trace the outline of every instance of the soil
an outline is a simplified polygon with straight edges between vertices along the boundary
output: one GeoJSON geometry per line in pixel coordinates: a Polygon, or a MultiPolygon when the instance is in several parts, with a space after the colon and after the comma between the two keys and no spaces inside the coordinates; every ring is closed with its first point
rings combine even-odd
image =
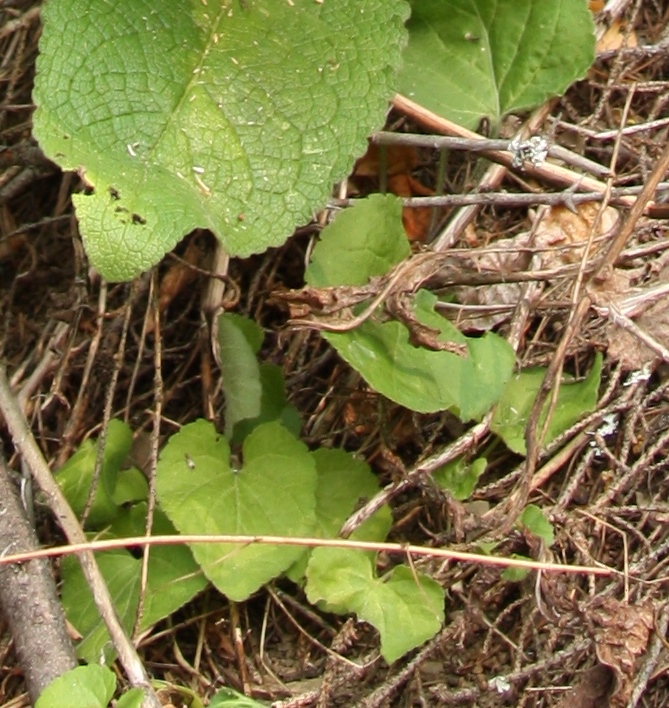
{"type": "MultiPolygon", "coordinates": [[[[667,184],[650,196],[656,207],[640,215],[606,272],[585,287],[598,259],[605,258],[619,226],[596,241],[586,259],[581,253],[601,207],[609,206],[618,225],[628,219],[634,194],[614,191],[646,185],[668,140],[669,8],[658,0],[641,0],[622,4],[624,14],[586,77],[548,106],[535,132],[597,164],[613,190],[567,227],[561,219],[571,205],[545,210],[538,197],[557,190],[546,175],[515,169],[504,174],[503,191],[538,195],[534,209],[490,203],[479,210],[473,223],[455,233],[451,249],[479,249],[534,230],[552,255],[541,266],[552,273],[521,314],[510,310],[488,325],[515,345],[520,366],[552,366],[578,378],[588,373],[598,351],[605,359],[597,408],[537,454],[532,464],[495,441],[488,431],[477,437],[452,414],[417,415],[377,395],[312,329],[291,328],[276,291],[303,286],[304,260],[325,216],[298,231],[282,248],[232,263],[227,278],[228,308],[257,320],[267,333],[261,359],[282,365],[290,399],[303,417],[303,438],[309,446],[341,446],[367,459],[383,485],[397,485],[423,461],[458,442],[470,458],[486,453],[488,466],[471,498],[457,502],[427,475],[414,474],[390,499],[395,523],[389,540],[481,554],[482,541],[495,541],[495,555],[602,568],[607,574],[535,571],[516,578],[490,564],[415,558],[415,567],[440,581],[446,592],[446,622],[437,636],[389,667],[379,656],[379,636],[367,624],[317,611],[293,584],[281,580],[244,603],[234,605],[211,589],[159,625],[139,645],[151,676],[190,687],[205,701],[224,685],[276,706],[571,706],[663,706],[669,704],[667,566],[669,551],[666,448],[669,444],[668,297],[647,295],[633,311],[628,297],[667,283],[667,184]],[[520,502],[538,505],[552,524],[555,536],[550,548],[513,521],[520,502]]],[[[154,303],[158,303],[162,351],[161,438],[202,415],[221,425],[223,401],[202,302],[210,278],[215,240],[207,231],[192,233],[153,271],[128,284],[106,284],[88,267],[70,197],[84,187],[76,174],[63,174],[42,156],[31,135],[31,91],[39,32],[39,3],[0,1],[0,356],[7,364],[14,390],[23,395],[33,432],[53,470],[58,468],[86,438],[99,435],[108,394],[113,417],[125,418],[139,435],[150,432],[156,403],[154,303]]],[[[397,167],[390,187],[406,197],[439,193],[440,152],[414,146],[388,163],[397,167]]],[[[0,619],[0,706],[30,705],[6,625],[0,619]]],[[[472,193],[488,163],[475,153],[447,153],[443,191],[454,195],[472,193]]],[[[417,253],[456,215],[458,207],[406,208],[405,225],[417,253]]],[[[372,155],[349,181],[349,197],[379,190],[379,161],[372,155]]],[[[398,134],[429,132],[422,121],[395,106],[386,128],[398,134]]],[[[38,508],[38,533],[45,546],[63,541],[46,508],[38,508]]],[[[497,304],[510,290],[471,291],[479,305],[497,304]]],[[[21,467],[4,428],[0,427],[11,467],[21,467]]],[[[527,116],[519,116],[502,125],[502,135],[509,138],[527,116]]],[[[165,691],[164,704],[185,705],[183,696],[165,691]]]]}

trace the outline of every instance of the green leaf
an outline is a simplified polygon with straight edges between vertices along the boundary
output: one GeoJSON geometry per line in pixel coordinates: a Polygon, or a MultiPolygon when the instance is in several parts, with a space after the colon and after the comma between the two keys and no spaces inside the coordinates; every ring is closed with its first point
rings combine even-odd
{"type": "MultiPolygon", "coordinates": [[[[335,538],[343,524],[355,508],[377,494],[380,489],[377,477],[366,462],[341,449],[321,448],[311,453],[316,465],[318,477],[316,496],[317,526],[315,532],[324,538],[335,538]]],[[[378,541],[384,540],[392,524],[391,512],[388,506],[384,505],[362,525],[358,528],[351,538],[359,540],[378,541]]]]}
{"type": "Polygon", "coordinates": [[[335,347],[342,358],[360,373],[371,387],[393,401],[418,412],[427,413],[450,409],[464,421],[482,417],[497,401],[512,374],[515,358],[513,350],[505,340],[493,333],[487,333],[481,338],[466,338],[450,322],[434,311],[437,296],[421,289],[415,296],[414,311],[419,321],[441,331],[440,341],[467,345],[467,357],[444,351],[435,351],[415,346],[409,342],[409,331],[405,325],[396,321],[381,323],[369,320],[348,333],[325,333],[324,337],[335,347]]]}
{"type": "Polygon", "coordinates": [[[263,328],[257,322],[242,315],[230,312],[225,314],[220,317],[224,317],[226,321],[234,323],[237,329],[242,332],[250,347],[254,355],[258,355],[260,351],[265,335],[263,328]]]}
{"type": "Polygon", "coordinates": [[[148,497],[148,481],[145,475],[137,467],[133,467],[127,470],[122,470],[118,475],[113,496],[114,503],[118,506],[141,501],[145,501],[148,497]]]}
{"type": "Polygon", "coordinates": [[[44,689],[35,704],[35,708],[71,708],[75,706],[79,708],[106,708],[114,693],[116,685],[116,676],[109,668],[92,664],[87,666],[79,666],[58,677],[44,689]]]}
{"type": "MultiPolygon", "coordinates": [[[[172,694],[176,693],[179,697],[178,704],[188,708],[204,708],[203,702],[197,692],[187,686],[173,683],[175,682],[158,680],[154,679],[152,682],[152,686],[159,691],[164,689],[172,694]]],[[[211,702],[207,705],[211,706],[211,702]]]]}
{"type": "Polygon", "coordinates": [[[225,435],[234,444],[240,444],[256,426],[266,422],[279,421],[295,435],[299,435],[302,424],[297,409],[287,402],[283,373],[280,366],[266,363],[258,364],[256,357],[261,347],[264,336],[262,328],[250,319],[233,313],[226,313],[218,319],[218,336],[223,385],[226,399],[225,416],[225,435]]]}
{"type": "MultiPolygon", "coordinates": [[[[325,338],[351,366],[360,373],[371,387],[388,398],[412,410],[426,413],[450,409],[464,420],[482,417],[498,399],[513,370],[515,355],[507,342],[491,332],[480,338],[467,338],[434,310],[437,297],[423,289],[415,295],[414,311],[420,322],[441,332],[440,340],[467,345],[468,357],[461,357],[450,352],[429,350],[410,344],[408,327],[397,321],[381,323],[370,319],[350,332],[322,334],[325,338]]],[[[360,285],[375,275],[383,274],[409,254],[409,248],[401,220],[401,201],[392,195],[375,195],[341,213],[322,233],[306,275],[307,281],[314,286],[360,285]]]]}
{"type": "MultiPolygon", "coordinates": [[[[87,528],[99,528],[109,522],[116,515],[117,507],[114,497],[119,471],[130,451],[132,440],[132,432],[122,421],[112,419],[109,423],[105,443],[102,467],[92,505],[87,520],[87,528]]],[[[89,439],[83,443],[75,453],[56,473],[55,478],[75,513],[79,516],[84,512],[93,481],[98,444],[89,439]]]]}
{"type": "MultiPolygon", "coordinates": [[[[307,448],[278,423],[266,423],[255,429],[243,443],[243,466],[231,464],[229,443],[219,435],[211,423],[200,420],[184,427],[170,439],[159,460],[156,483],[157,493],[162,507],[181,533],[304,536],[309,535],[315,526],[315,503],[316,471],[313,459],[307,448]]],[[[207,576],[221,592],[236,601],[244,600],[263,585],[286,570],[303,552],[299,547],[258,544],[193,544],[193,554],[207,576]]]]}
{"type": "Polygon", "coordinates": [[[133,688],[122,695],[116,702],[115,708],[141,708],[145,695],[141,689],[137,688],[133,688]]]}
{"type": "Polygon", "coordinates": [[[130,0],[103,3],[92,0],[50,0],[42,14],[43,27],[34,93],[34,133],[45,153],[65,169],[81,169],[94,192],[73,197],[89,259],[108,280],[126,280],[153,265],[187,233],[199,226],[213,231],[230,255],[245,256],[284,242],[298,224],[306,222],[329,198],[332,184],[348,174],[356,157],[364,152],[367,136],[383,124],[405,41],[408,6],[403,0],[347,0],[319,3],[308,0],[253,0],[205,3],[200,0],[165,0],[158,5],[130,0]]]}
{"type": "MultiPolygon", "coordinates": [[[[365,462],[342,450],[321,448],[311,453],[316,466],[317,476],[316,499],[316,525],[311,535],[320,538],[336,538],[343,524],[358,505],[374,496],[379,490],[378,480],[365,462]]],[[[384,541],[392,524],[391,512],[388,506],[384,505],[359,527],[350,538],[352,540],[384,541]]],[[[295,582],[301,582],[312,550],[307,548],[300,558],[290,569],[287,576],[295,582]]],[[[331,549],[321,549],[325,552],[331,549]]]]}
{"type": "Polygon", "coordinates": [[[450,492],[456,500],[465,500],[469,498],[473,492],[480,477],[484,472],[487,466],[487,460],[484,458],[478,458],[470,462],[466,461],[463,457],[459,457],[436,470],[433,476],[434,481],[440,486],[450,492]]]}
{"type": "Polygon", "coordinates": [[[247,319],[231,313],[226,313],[218,317],[218,338],[221,370],[225,397],[225,435],[230,441],[235,426],[240,420],[257,418],[261,410],[262,390],[259,367],[256,355],[260,345],[256,346],[259,333],[262,342],[262,331],[259,326],[247,319]]]}
{"type": "MultiPolygon", "coordinates": [[[[491,425],[491,430],[502,438],[511,450],[522,455],[526,454],[525,438],[525,430],[533,404],[546,372],[540,368],[532,368],[514,375],[507,385],[495,411],[491,425]]],[[[581,382],[565,382],[561,384],[556,405],[543,442],[545,446],[574,424],[585,414],[593,411],[596,406],[602,366],[602,357],[598,352],[589,375],[581,382]]],[[[538,428],[542,430],[550,404],[549,399],[544,406],[538,428]]]]}
{"type": "Polygon", "coordinates": [[[593,21],[585,0],[553,0],[546,2],[531,0],[412,0],[412,15],[409,24],[409,41],[400,78],[400,89],[402,93],[431,110],[464,126],[475,128],[482,117],[488,117],[495,126],[506,113],[535,107],[551,96],[561,94],[574,81],[582,77],[594,60],[595,41],[593,21]]]}
{"type": "MultiPolygon", "coordinates": [[[[521,582],[529,575],[529,569],[515,566],[507,566],[501,574],[501,578],[510,582],[521,582]]],[[[521,554],[511,554],[510,558],[514,559],[530,561],[534,560],[521,554]]]]}
{"type": "MultiPolygon", "coordinates": [[[[191,599],[206,586],[207,582],[186,545],[153,546],[149,557],[147,587],[140,630],[144,630],[171,614],[191,599]]],[[[68,619],[83,637],[76,649],[78,656],[93,664],[99,662],[101,655],[109,664],[115,659],[115,652],[106,628],[100,617],[79,563],[74,557],[63,558],[62,571],[63,580],[62,600],[68,619]]],[[[123,548],[97,554],[97,561],[114,601],[114,606],[126,630],[131,631],[134,624],[141,584],[141,557],[136,557],[123,548]]],[[[105,537],[117,538],[144,535],[146,504],[139,504],[134,507],[120,511],[105,537]]],[[[173,534],[175,530],[159,509],[155,511],[153,534],[173,534]]]]}
{"type": "Polygon", "coordinates": [[[385,274],[391,267],[410,255],[410,248],[402,222],[402,200],[392,195],[375,194],[357,202],[354,206],[339,213],[335,219],[322,231],[320,239],[314,250],[310,264],[305,275],[306,282],[315,287],[338,285],[363,285],[372,277],[385,274]]]}
{"type": "Polygon", "coordinates": [[[209,708],[264,708],[269,704],[256,701],[230,688],[223,688],[214,695],[208,705],[209,708]]]}
{"type": "Polygon", "coordinates": [[[282,368],[278,365],[263,363],[259,367],[260,382],[262,391],[259,415],[252,419],[245,419],[238,422],[233,430],[232,443],[242,442],[254,428],[265,422],[278,421],[296,437],[301,433],[302,423],[299,412],[286,398],[285,383],[282,368]]]}
{"type": "Polygon", "coordinates": [[[424,575],[412,573],[411,569],[399,565],[382,577],[376,577],[374,570],[374,555],[347,549],[318,548],[314,550],[308,566],[306,591],[309,601],[313,603],[324,601],[329,609],[341,613],[353,612],[362,620],[367,621],[378,630],[381,638],[381,654],[387,662],[391,663],[408,651],[418,646],[436,634],[444,621],[444,591],[438,583],[424,575]]]}
{"type": "Polygon", "coordinates": [[[523,511],[518,520],[519,525],[524,527],[533,534],[543,540],[547,546],[551,546],[554,541],[554,530],[552,525],[543,512],[539,507],[533,504],[528,504],[523,511]]]}

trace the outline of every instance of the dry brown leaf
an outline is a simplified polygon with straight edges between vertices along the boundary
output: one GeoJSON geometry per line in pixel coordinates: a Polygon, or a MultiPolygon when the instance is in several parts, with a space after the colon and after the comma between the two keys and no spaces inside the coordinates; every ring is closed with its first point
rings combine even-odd
{"type": "MultiPolygon", "coordinates": [[[[612,207],[605,208],[598,221],[600,205],[592,201],[577,206],[576,213],[564,206],[552,207],[537,227],[534,242],[535,248],[544,250],[542,261],[542,268],[558,268],[565,265],[572,265],[581,261],[583,257],[583,248],[587,243],[594,228],[596,238],[611,232],[620,218],[618,211],[612,207]]],[[[599,248],[608,248],[608,241],[594,241],[590,257],[594,256],[599,248]]]]}
{"type": "Polygon", "coordinates": [[[561,697],[555,708],[608,708],[609,704],[608,699],[613,677],[610,669],[601,665],[597,665],[586,671],[581,677],[577,685],[561,697]]]}
{"type": "MultiPolygon", "coordinates": [[[[458,323],[465,329],[485,331],[508,319],[513,309],[521,298],[525,284],[521,283],[500,283],[488,286],[462,286],[455,288],[454,292],[459,302],[466,305],[484,309],[478,315],[469,313],[458,323]]],[[[497,241],[476,260],[480,269],[492,273],[508,274],[541,268],[540,256],[536,255],[532,256],[529,251],[531,232],[523,232],[514,237],[497,241]]],[[[533,299],[539,296],[542,284],[534,283],[528,292],[528,296],[533,299]]]]}
{"type": "Polygon", "coordinates": [[[162,279],[160,284],[159,297],[159,310],[161,314],[165,312],[174,299],[190,285],[197,277],[197,272],[188,265],[197,265],[201,256],[201,252],[199,244],[196,238],[192,238],[187,245],[185,253],[180,261],[174,261],[162,279]]]}
{"type": "Polygon", "coordinates": [[[627,604],[609,597],[603,599],[602,604],[590,610],[590,617],[595,627],[595,646],[598,660],[613,671],[616,680],[614,689],[609,698],[609,707],[616,708],[626,706],[631,695],[637,668],[637,660],[646,650],[654,624],[653,606],[649,603],[638,605],[627,604]]]}
{"type": "Polygon", "coordinates": [[[610,320],[607,329],[607,353],[612,360],[618,361],[625,371],[637,371],[655,366],[663,357],[662,348],[666,357],[669,340],[669,267],[665,267],[660,272],[656,281],[650,286],[635,289],[631,287],[632,281],[639,275],[634,271],[614,270],[605,281],[589,283],[588,292],[593,301],[595,310],[603,317],[610,320]],[[653,344],[654,348],[644,344],[643,339],[653,344]]]}
{"type": "Polygon", "coordinates": [[[356,163],[353,173],[353,177],[360,177],[377,178],[383,166],[388,176],[409,173],[420,164],[420,157],[415,147],[404,145],[393,145],[385,146],[383,151],[376,143],[371,143],[366,153],[356,163]]]}
{"type": "MultiPolygon", "coordinates": [[[[586,203],[579,206],[575,213],[562,206],[553,207],[546,212],[534,231],[523,232],[512,238],[495,241],[477,260],[480,269],[490,272],[506,274],[543,269],[556,269],[579,263],[594,227],[596,237],[610,232],[618,221],[618,212],[610,207],[605,209],[597,222],[600,206],[594,203],[586,203]]],[[[459,322],[466,328],[484,331],[509,318],[513,308],[523,296],[531,303],[536,301],[544,286],[540,283],[524,284],[514,283],[503,283],[482,287],[461,286],[454,291],[461,304],[499,310],[483,312],[479,315],[469,316],[459,322]]],[[[609,244],[601,239],[593,243],[593,251],[609,244]]]]}
{"type": "MultiPolygon", "coordinates": [[[[429,207],[404,207],[402,215],[403,223],[409,241],[425,243],[429,233],[433,210],[429,207]]],[[[424,196],[432,196],[434,192],[423,185],[409,174],[399,174],[388,177],[388,190],[392,193],[401,197],[424,196]]]]}
{"type": "Polygon", "coordinates": [[[617,20],[606,30],[602,37],[598,39],[596,46],[597,53],[602,53],[608,51],[618,50],[622,47],[629,48],[633,48],[638,46],[638,40],[635,32],[632,30],[627,34],[627,28],[621,21],[617,20]]]}
{"type": "MultiPolygon", "coordinates": [[[[631,29],[625,42],[625,33],[627,29],[626,23],[620,20],[616,20],[607,28],[603,35],[599,37],[596,47],[597,54],[611,50],[617,50],[624,46],[627,47],[634,47],[638,46],[638,41],[636,33],[631,29]]],[[[596,14],[602,11],[605,6],[604,0],[590,0],[588,4],[591,13],[596,14]]]]}

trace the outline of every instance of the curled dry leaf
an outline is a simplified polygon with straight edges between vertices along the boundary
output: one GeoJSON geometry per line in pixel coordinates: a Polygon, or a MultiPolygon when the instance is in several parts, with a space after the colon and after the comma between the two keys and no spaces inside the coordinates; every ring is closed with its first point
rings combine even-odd
{"type": "Polygon", "coordinates": [[[578,683],[560,699],[555,708],[609,708],[608,698],[613,680],[612,670],[600,664],[589,669],[582,674],[578,683]]]}
{"type": "Polygon", "coordinates": [[[578,205],[575,212],[564,206],[552,207],[537,226],[534,242],[535,248],[542,251],[542,268],[555,268],[579,263],[583,258],[585,248],[594,230],[593,246],[588,258],[594,258],[608,247],[607,235],[611,234],[619,219],[618,211],[612,207],[608,207],[601,211],[601,205],[592,202],[578,205]]]}

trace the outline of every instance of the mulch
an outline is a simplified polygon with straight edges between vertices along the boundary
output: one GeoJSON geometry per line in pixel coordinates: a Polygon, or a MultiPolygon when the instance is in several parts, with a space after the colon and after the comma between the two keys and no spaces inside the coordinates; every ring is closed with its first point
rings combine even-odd
{"type": "MultiPolygon", "coordinates": [[[[327,346],[315,330],[290,328],[276,291],[301,287],[305,256],[324,219],[299,230],[284,246],[230,265],[231,309],[254,318],[268,333],[260,356],[283,367],[290,399],[303,416],[303,439],[311,446],[339,446],[365,457],[383,485],[397,484],[425,460],[459,442],[470,457],[486,452],[489,467],[471,499],[458,503],[424,475],[416,475],[391,498],[394,522],[390,540],[477,553],[483,540],[496,539],[495,554],[608,568],[608,575],[533,572],[518,581],[493,565],[416,560],[416,567],[438,579],[446,591],[446,623],[435,639],[388,667],[379,657],[379,638],[369,626],[319,612],[293,584],[280,580],[247,602],[234,606],[211,589],[155,628],[140,647],[150,674],[171,683],[190,686],[204,699],[226,685],[278,706],[571,706],[662,706],[669,703],[667,569],[669,558],[669,512],[666,449],[669,445],[669,362],[652,343],[668,344],[667,297],[649,297],[617,325],[600,299],[586,311],[574,333],[568,326],[586,292],[581,281],[609,244],[600,238],[588,257],[551,262],[552,275],[518,320],[511,313],[494,324],[496,332],[514,342],[522,366],[548,366],[558,358],[565,373],[582,378],[591,367],[596,351],[605,355],[598,409],[538,454],[533,479],[524,479],[525,460],[495,442],[490,434],[467,438],[471,428],[450,414],[417,415],[380,397],[327,346]],[[497,512],[524,490],[526,499],[542,508],[554,526],[555,540],[549,549],[497,512]]],[[[154,401],[153,339],[146,326],[157,283],[161,314],[163,437],[201,415],[219,421],[223,404],[201,306],[215,240],[207,231],[191,234],[151,273],[130,284],[105,284],[88,268],[69,197],[83,186],[75,174],[63,174],[42,156],[31,136],[31,91],[39,32],[39,4],[0,1],[0,355],[7,363],[15,390],[24,397],[34,433],[52,467],[60,466],[85,438],[99,433],[111,376],[118,376],[112,396],[112,416],[126,419],[137,433],[151,430],[154,401]],[[183,258],[202,269],[183,271],[183,258]],[[128,336],[120,351],[126,319],[128,336]]],[[[621,32],[637,44],[603,50],[586,77],[549,106],[536,133],[600,166],[614,191],[644,187],[668,139],[669,11],[661,1],[641,0],[626,5],[621,32]]],[[[393,162],[368,158],[350,179],[348,197],[379,190],[379,168],[397,165],[381,182],[405,197],[473,193],[486,166],[477,153],[410,146],[393,162]]],[[[666,284],[668,243],[662,202],[667,187],[658,191],[654,213],[640,218],[613,264],[607,303],[630,304],[627,297],[666,284]]],[[[455,233],[449,248],[479,250],[557,219],[555,208],[499,205],[492,202],[478,210],[473,223],[455,233]]],[[[407,207],[404,221],[417,253],[457,214],[458,206],[407,207]]],[[[29,705],[6,628],[0,619],[0,706],[29,705]]],[[[516,171],[506,173],[501,189],[513,194],[545,194],[556,190],[546,179],[516,171]]],[[[399,135],[428,132],[419,118],[394,108],[386,128],[399,135]]],[[[44,544],[59,542],[58,530],[41,509],[38,531],[44,544]]],[[[511,138],[525,116],[502,125],[502,137],[511,138]]],[[[611,206],[623,220],[630,206],[613,199],[611,206]]],[[[166,692],[165,700],[181,705],[179,694],[166,692]]]]}

